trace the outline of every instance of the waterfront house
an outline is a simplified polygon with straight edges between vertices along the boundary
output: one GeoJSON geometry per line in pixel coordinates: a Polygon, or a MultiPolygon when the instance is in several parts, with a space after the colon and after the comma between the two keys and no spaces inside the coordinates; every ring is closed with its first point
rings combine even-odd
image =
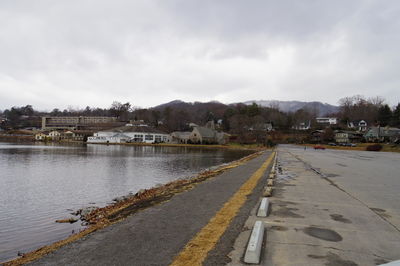
{"type": "Polygon", "coordinates": [[[275,129],[273,127],[273,123],[271,120],[270,122],[266,122],[264,125],[264,129],[267,131],[271,131],[275,129]]]}
{"type": "Polygon", "coordinates": [[[304,121],[302,122],[301,122],[293,126],[292,125],[292,129],[299,130],[309,130],[311,127],[311,121],[304,121]]]}
{"type": "Polygon", "coordinates": [[[318,124],[331,125],[336,125],[338,123],[338,119],[335,117],[318,117],[317,116],[316,121],[318,124]]]}
{"type": "Polygon", "coordinates": [[[49,136],[43,132],[38,132],[40,133],[35,134],[34,139],[35,137],[35,140],[39,141],[43,141],[47,139],[48,137],[49,139],[49,136]]]}
{"type": "Polygon", "coordinates": [[[228,143],[229,139],[229,135],[223,132],[219,132],[211,128],[206,127],[194,126],[189,138],[190,143],[197,144],[219,144],[223,145],[228,143]]]}
{"type": "Polygon", "coordinates": [[[71,130],[74,134],[72,139],[76,141],[86,141],[88,137],[93,136],[94,132],[89,130],[71,130]]]}
{"type": "Polygon", "coordinates": [[[47,135],[53,140],[60,140],[61,138],[61,132],[54,130],[52,131],[47,135]]]}
{"type": "Polygon", "coordinates": [[[368,124],[367,123],[365,120],[355,120],[357,121],[352,121],[347,123],[347,127],[351,129],[356,129],[361,132],[365,132],[367,129],[368,124]]]}
{"type": "Polygon", "coordinates": [[[400,130],[399,128],[387,127],[372,127],[365,133],[364,138],[365,138],[367,142],[393,142],[391,143],[397,142],[400,138],[400,130]]]}
{"type": "Polygon", "coordinates": [[[356,143],[361,142],[362,138],[363,140],[363,135],[364,134],[353,131],[345,131],[339,130],[341,131],[335,131],[335,142],[340,144],[341,143],[356,143]]]}
{"type": "Polygon", "coordinates": [[[71,140],[75,137],[75,133],[69,130],[61,132],[61,139],[71,140]]]}
{"type": "Polygon", "coordinates": [[[223,145],[227,144],[229,142],[230,136],[230,135],[224,132],[216,132],[216,139],[218,144],[223,145]]]}
{"type": "Polygon", "coordinates": [[[210,128],[197,126],[198,127],[194,127],[192,132],[191,133],[190,137],[189,137],[191,142],[195,144],[215,144],[217,143],[216,138],[216,131],[210,128]]]}
{"type": "Polygon", "coordinates": [[[315,130],[310,133],[311,141],[313,143],[320,143],[322,141],[323,137],[323,134],[326,132],[323,130],[315,130]]]}
{"type": "Polygon", "coordinates": [[[171,138],[171,143],[178,144],[187,144],[190,138],[191,132],[183,132],[175,131],[170,134],[171,138]]]}
{"type": "Polygon", "coordinates": [[[87,142],[90,143],[124,143],[128,142],[147,143],[155,143],[170,142],[170,136],[164,132],[146,125],[142,125],[136,126],[132,124],[127,124],[127,125],[120,127],[108,130],[96,132],[92,137],[88,137],[87,142]]]}
{"type": "Polygon", "coordinates": [[[271,122],[268,122],[264,123],[257,123],[252,126],[249,128],[247,129],[250,131],[255,131],[253,130],[260,131],[268,131],[268,132],[273,130],[273,123],[271,122]]]}

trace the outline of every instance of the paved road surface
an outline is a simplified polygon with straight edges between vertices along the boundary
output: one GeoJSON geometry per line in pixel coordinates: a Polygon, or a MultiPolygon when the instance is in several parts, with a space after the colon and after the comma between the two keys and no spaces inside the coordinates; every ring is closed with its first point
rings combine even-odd
{"type": "Polygon", "coordinates": [[[295,155],[300,156],[301,159],[318,169],[337,185],[342,188],[352,196],[383,216],[400,230],[400,153],[380,152],[354,151],[332,150],[317,150],[307,149],[307,150],[292,148],[290,151],[295,155]]]}
{"type": "MultiPolygon", "coordinates": [[[[173,259],[194,236],[208,223],[210,219],[254,173],[264,163],[271,153],[266,151],[264,154],[238,167],[231,169],[220,175],[210,179],[198,185],[192,190],[176,195],[169,201],[154,207],[147,209],[129,217],[125,220],[88,236],[78,241],[68,245],[41,259],[32,263],[32,265],[169,265],[173,259]]],[[[214,250],[211,251],[205,261],[205,265],[223,265],[229,261],[226,256],[232,248],[234,241],[247,218],[251,209],[256,203],[261,193],[262,186],[266,179],[260,182],[232,222],[214,250]]]]}
{"type": "Polygon", "coordinates": [[[349,266],[360,265],[377,265],[388,261],[400,259],[400,153],[377,153],[371,152],[303,149],[303,147],[280,145],[278,151],[278,161],[281,169],[271,202],[271,212],[268,218],[259,218],[255,216],[257,204],[254,208],[235,244],[235,250],[229,255],[233,261],[229,265],[242,265],[241,258],[250,233],[250,229],[256,220],[264,220],[266,227],[266,239],[262,257],[262,265],[345,265],[349,266]]]}

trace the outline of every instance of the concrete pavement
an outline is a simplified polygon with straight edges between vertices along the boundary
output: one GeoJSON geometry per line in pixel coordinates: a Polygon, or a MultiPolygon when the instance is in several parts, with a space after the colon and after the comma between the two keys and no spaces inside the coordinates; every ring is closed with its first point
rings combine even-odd
{"type": "Polygon", "coordinates": [[[333,182],[339,187],[343,189],[356,199],[363,203],[375,212],[392,224],[398,229],[400,229],[400,206],[399,202],[400,198],[400,153],[380,152],[328,150],[318,152],[311,150],[307,150],[292,148],[291,153],[299,157],[304,161],[312,165],[315,169],[320,170],[333,182]]]}
{"type": "Polygon", "coordinates": [[[361,152],[357,151],[307,150],[294,146],[280,146],[278,150],[278,160],[281,170],[278,175],[273,195],[270,199],[271,205],[271,212],[268,218],[256,217],[257,203],[254,207],[241,233],[235,242],[234,249],[229,255],[232,260],[228,265],[242,265],[243,254],[254,222],[259,219],[265,223],[266,237],[260,265],[377,265],[393,260],[400,259],[400,233],[399,229],[400,203],[400,179],[398,174],[400,154],[361,152]]]}

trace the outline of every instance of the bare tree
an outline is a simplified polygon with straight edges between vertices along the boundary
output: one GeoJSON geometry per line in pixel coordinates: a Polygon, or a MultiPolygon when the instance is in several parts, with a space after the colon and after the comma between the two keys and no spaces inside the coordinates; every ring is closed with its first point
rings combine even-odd
{"type": "Polygon", "coordinates": [[[370,98],[367,100],[364,96],[360,95],[356,95],[351,97],[345,97],[339,100],[340,108],[340,117],[343,122],[348,122],[358,120],[365,120],[369,123],[377,122],[378,117],[378,111],[380,107],[384,104],[385,100],[380,96],[370,98]]]}
{"type": "Polygon", "coordinates": [[[384,105],[385,101],[386,100],[382,97],[380,96],[376,96],[374,97],[370,97],[368,100],[372,105],[380,107],[380,106],[384,105]]]}
{"type": "Polygon", "coordinates": [[[120,120],[122,121],[126,121],[128,118],[129,113],[131,110],[131,104],[128,102],[123,104],[117,101],[114,101],[111,106],[110,109],[110,113],[115,116],[120,120]]]}

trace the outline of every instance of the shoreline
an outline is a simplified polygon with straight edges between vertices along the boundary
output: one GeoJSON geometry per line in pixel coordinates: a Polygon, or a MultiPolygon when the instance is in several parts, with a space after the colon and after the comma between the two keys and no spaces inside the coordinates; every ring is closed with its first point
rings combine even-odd
{"type": "Polygon", "coordinates": [[[21,265],[38,259],[60,248],[65,245],[80,239],[89,234],[118,222],[130,215],[147,208],[157,205],[170,199],[176,194],[190,190],[196,186],[197,184],[222,173],[229,169],[234,168],[248,161],[257,157],[263,153],[262,151],[255,151],[255,152],[238,160],[233,161],[229,163],[218,166],[218,168],[201,172],[195,176],[176,180],[163,185],[140,191],[134,195],[126,197],[122,200],[92,211],[83,218],[89,225],[83,230],[64,239],[42,247],[31,252],[27,253],[20,257],[2,263],[5,265],[21,265]]]}
{"type": "Polygon", "coordinates": [[[142,146],[165,147],[178,147],[197,148],[220,149],[246,150],[250,150],[259,151],[267,149],[268,147],[257,144],[240,144],[234,143],[225,145],[213,144],[208,145],[204,144],[184,144],[162,143],[102,143],[89,143],[82,141],[75,141],[71,140],[65,141],[37,141],[33,139],[29,138],[18,138],[14,136],[3,138],[0,137],[0,142],[11,143],[30,143],[34,144],[38,143],[47,144],[71,144],[94,145],[104,145],[109,146],[113,145],[114,146],[118,145],[123,146],[142,146]]]}
{"type": "Polygon", "coordinates": [[[234,145],[226,145],[212,144],[208,145],[204,144],[184,144],[162,143],[156,143],[158,144],[152,143],[89,143],[83,142],[84,144],[89,145],[111,145],[132,146],[143,146],[164,147],[178,147],[199,148],[220,149],[248,150],[252,150],[257,151],[264,150],[268,147],[266,147],[255,145],[240,145],[242,144],[234,145]]]}

